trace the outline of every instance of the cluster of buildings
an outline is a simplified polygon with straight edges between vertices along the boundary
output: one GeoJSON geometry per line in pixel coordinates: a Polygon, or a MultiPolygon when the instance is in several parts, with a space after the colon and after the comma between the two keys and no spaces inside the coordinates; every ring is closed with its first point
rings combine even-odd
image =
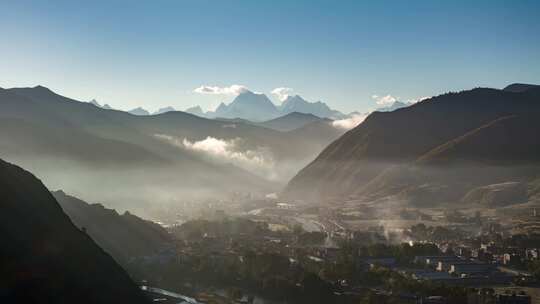
{"type": "Polygon", "coordinates": [[[445,248],[447,252],[454,253],[443,256],[420,256],[415,258],[415,263],[423,268],[412,275],[421,280],[433,280],[456,284],[468,285],[491,284],[506,284],[514,282],[518,279],[524,281],[529,281],[533,279],[528,272],[517,269],[528,261],[537,260],[540,255],[539,249],[535,248],[522,248],[498,246],[494,243],[489,243],[485,244],[480,244],[476,247],[468,246],[457,246],[453,248],[445,248]]]}
{"type": "Polygon", "coordinates": [[[497,293],[494,289],[488,288],[484,288],[474,292],[472,292],[467,295],[467,304],[531,304],[531,296],[526,294],[525,292],[512,292],[508,291],[500,293],[497,293]]]}
{"type": "MultiPolygon", "coordinates": [[[[497,292],[493,289],[489,288],[480,288],[482,289],[472,290],[467,293],[466,300],[463,304],[531,304],[532,302],[531,296],[523,292],[513,292],[509,291],[497,292]]],[[[427,296],[423,297],[407,293],[393,293],[383,290],[371,289],[374,294],[374,303],[391,303],[414,304],[449,304],[454,302],[443,296],[427,296]]]]}
{"type": "MultiPolygon", "coordinates": [[[[219,229],[211,229],[203,234],[183,235],[178,242],[175,254],[168,253],[155,257],[165,261],[174,255],[177,263],[188,264],[202,257],[210,267],[221,268],[225,265],[244,264],[243,255],[249,252],[256,254],[274,254],[288,258],[291,268],[300,264],[306,269],[316,271],[326,264],[338,262],[342,256],[342,247],[327,244],[327,239],[366,240],[372,243],[388,242],[388,239],[377,239],[382,234],[380,230],[350,231],[336,228],[320,233],[326,235],[322,244],[318,245],[299,241],[300,234],[294,231],[284,232],[271,230],[266,226],[256,230],[253,226],[262,225],[262,222],[244,223],[240,221],[236,230],[232,229],[230,233],[219,229]]],[[[502,242],[483,243],[477,238],[463,238],[463,240],[439,241],[435,243],[445,255],[417,256],[411,264],[396,261],[396,257],[363,258],[358,265],[367,267],[382,266],[400,272],[413,280],[438,282],[448,285],[471,287],[506,286],[516,282],[529,283],[533,281],[533,277],[525,271],[517,270],[528,261],[540,259],[540,250],[536,248],[521,248],[504,246],[502,242]]],[[[490,303],[530,303],[530,297],[520,293],[500,294],[483,290],[471,294],[469,303],[477,304],[490,303]]],[[[411,296],[410,303],[445,303],[445,299],[434,297],[420,299],[411,296]]],[[[218,210],[214,212],[212,219],[218,222],[228,223],[226,213],[218,210]]],[[[280,204],[276,212],[290,212],[292,207],[286,204],[280,204]]],[[[400,300],[406,301],[407,295],[400,295],[400,300]]],[[[333,226],[326,222],[323,222],[327,228],[333,226]]]]}
{"type": "Polygon", "coordinates": [[[457,256],[417,256],[413,262],[420,267],[417,269],[407,269],[401,271],[411,275],[414,279],[421,280],[426,280],[455,285],[470,286],[480,286],[488,284],[508,284],[515,280],[515,275],[500,271],[496,264],[488,263],[474,259],[469,259],[457,256]]]}
{"type": "Polygon", "coordinates": [[[504,246],[495,242],[483,243],[470,240],[464,240],[461,245],[447,244],[440,244],[439,247],[445,252],[449,251],[462,258],[473,259],[488,263],[494,263],[509,266],[516,266],[521,265],[526,262],[539,259],[540,255],[540,248],[525,248],[504,246]]]}

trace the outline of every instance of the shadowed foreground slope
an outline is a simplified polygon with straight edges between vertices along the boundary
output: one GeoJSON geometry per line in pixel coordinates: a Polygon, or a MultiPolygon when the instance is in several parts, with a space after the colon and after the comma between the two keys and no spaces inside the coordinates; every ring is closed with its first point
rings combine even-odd
{"type": "Polygon", "coordinates": [[[77,227],[84,227],[88,235],[102,248],[108,253],[118,262],[123,265],[132,258],[151,255],[156,253],[171,245],[172,241],[171,237],[165,229],[156,223],[142,219],[126,211],[122,214],[117,213],[115,209],[109,209],[100,204],[90,204],[75,197],[66,194],[62,191],[56,191],[52,193],[54,197],[68,216],[77,227]]]}
{"type": "Polygon", "coordinates": [[[75,227],[51,194],[36,177],[20,168],[0,160],[0,232],[2,236],[2,242],[0,254],[0,267],[2,275],[0,279],[0,302],[7,303],[147,303],[145,297],[124,271],[113,259],[94,243],[90,237],[75,227]]]}

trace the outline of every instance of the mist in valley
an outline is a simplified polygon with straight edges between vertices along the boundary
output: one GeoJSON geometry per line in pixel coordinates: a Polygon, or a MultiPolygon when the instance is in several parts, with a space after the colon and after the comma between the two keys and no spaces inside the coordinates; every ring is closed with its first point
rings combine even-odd
{"type": "Polygon", "coordinates": [[[1,69],[0,103],[0,303],[261,304],[504,304],[540,304],[540,59],[540,2],[528,1],[334,1],[190,1],[86,2],[0,1],[1,69]]]}
{"type": "MultiPolygon", "coordinates": [[[[202,159],[210,165],[203,170],[213,170],[211,175],[188,162],[181,164],[168,164],[137,162],[125,164],[97,163],[87,163],[75,160],[71,157],[51,156],[42,156],[7,153],[2,153],[0,157],[33,172],[50,190],[62,190],[87,202],[103,204],[120,212],[129,211],[142,217],[158,221],[163,221],[162,215],[175,211],[184,216],[199,217],[209,205],[235,204],[247,201],[275,197],[298,170],[314,159],[316,154],[304,159],[277,160],[269,147],[243,148],[241,138],[228,140],[209,137],[200,141],[191,141],[164,135],[155,135],[156,137],[177,149],[179,153],[186,153],[197,159],[202,159]]],[[[21,149],[12,146],[13,151],[21,149]]],[[[100,147],[95,147],[97,154],[100,147]]]]}

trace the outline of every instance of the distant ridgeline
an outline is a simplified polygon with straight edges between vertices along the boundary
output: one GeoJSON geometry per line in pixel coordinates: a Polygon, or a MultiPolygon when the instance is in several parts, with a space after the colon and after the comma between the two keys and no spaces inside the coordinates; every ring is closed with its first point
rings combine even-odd
{"type": "Polygon", "coordinates": [[[229,105],[222,103],[213,111],[203,112],[200,106],[193,107],[186,110],[186,112],[191,113],[198,116],[212,118],[243,119],[255,122],[261,122],[269,120],[292,113],[298,113],[314,115],[320,118],[333,119],[344,119],[347,115],[332,109],[326,104],[320,101],[314,102],[307,101],[298,95],[291,96],[287,96],[279,106],[274,105],[270,99],[264,94],[260,94],[249,91],[241,92],[229,105]]]}
{"type": "Polygon", "coordinates": [[[234,192],[265,194],[275,192],[297,171],[333,140],[339,137],[344,131],[334,127],[328,120],[305,114],[295,113],[261,124],[241,120],[209,119],[178,111],[167,111],[161,114],[146,116],[139,116],[101,106],[95,102],[83,102],[64,97],[42,86],[29,88],[0,89],[0,157],[28,168],[41,177],[49,187],[63,189],[69,193],[83,193],[85,197],[117,207],[137,211],[133,206],[115,205],[140,199],[142,205],[148,193],[156,189],[165,193],[181,193],[183,198],[200,199],[203,194],[216,198],[234,192]],[[213,150],[198,149],[197,143],[209,138],[227,147],[227,154],[212,155],[213,150]],[[66,180],[74,181],[66,185],[52,182],[66,180]],[[110,193],[123,194],[121,199],[111,197],[110,193]],[[77,184],[80,179],[85,181],[84,187],[77,184]],[[103,183],[103,180],[112,180],[116,183],[103,183]],[[240,155],[240,161],[233,155],[240,155]]]}

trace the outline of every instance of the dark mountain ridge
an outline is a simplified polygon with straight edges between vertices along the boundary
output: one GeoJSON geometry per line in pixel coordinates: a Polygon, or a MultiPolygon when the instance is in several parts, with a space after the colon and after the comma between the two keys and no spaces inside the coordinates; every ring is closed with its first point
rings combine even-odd
{"type": "MultiPolygon", "coordinates": [[[[313,162],[299,172],[297,176],[291,180],[284,192],[285,196],[299,198],[304,195],[311,198],[320,198],[365,193],[362,188],[379,175],[393,167],[411,163],[425,155],[432,155],[437,153],[427,153],[458,138],[498,119],[515,115],[531,117],[538,117],[540,110],[540,95],[533,90],[520,93],[509,92],[502,90],[479,88],[468,91],[445,94],[422,101],[409,107],[399,109],[392,112],[374,112],[361,124],[348,132],[328,146],[313,162]],[[315,194],[312,189],[317,189],[315,194]]],[[[533,134],[540,132],[537,124],[527,124],[535,119],[517,120],[510,121],[522,121],[513,132],[525,131],[524,136],[528,138],[523,145],[513,150],[509,159],[518,159],[520,155],[513,152],[523,151],[527,145],[532,149],[530,161],[539,161],[538,155],[534,153],[540,143],[533,134]]],[[[493,154],[486,155],[477,150],[479,157],[496,159],[493,154]]],[[[504,143],[506,137],[492,143],[496,146],[504,143]]],[[[502,131],[511,127],[503,124],[502,131]]],[[[396,185],[386,180],[384,184],[396,185]]],[[[464,154],[471,155],[472,151],[468,151],[464,154]]],[[[480,142],[492,141],[487,139],[480,142]]],[[[440,148],[448,153],[449,150],[440,148]]]]}
{"type": "Polygon", "coordinates": [[[0,292],[0,301],[9,303],[148,303],[140,290],[116,262],[92,241],[88,235],[74,226],[50,193],[36,177],[20,168],[0,160],[0,200],[3,208],[0,214],[0,228],[3,238],[3,245],[0,254],[0,261],[2,273],[0,292]]]}
{"type": "Polygon", "coordinates": [[[283,116],[270,120],[260,123],[258,125],[279,131],[290,131],[304,126],[309,123],[317,121],[324,120],[319,117],[312,114],[301,113],[299,112],[292,112],[283,116]]]}
{"type": "Polygon", "coordinates": [[[145,256],[149,256],[159,252],[172,244],[172,239],[166,230],[157,224],[140,218],[126,211],[122,214],[118,214],[115,210],[106,208],[100,204],[89,204],[75,197],[68,195],[62,191],[53,191],[53,195],[64,211],[75,225],[81,229],[84,228],[89,236],[118,262],[122,264],[127,263],[130,259],[145,256]]]}
{"type": "Polygon", "coordinates": [[[540,85],[527,84],[519,83],[515,83],[507,86],[503,89],[504,91],[518,93],[526,92],[527,91],[536,89],[536,90],[540,88],[540,85]]]}

